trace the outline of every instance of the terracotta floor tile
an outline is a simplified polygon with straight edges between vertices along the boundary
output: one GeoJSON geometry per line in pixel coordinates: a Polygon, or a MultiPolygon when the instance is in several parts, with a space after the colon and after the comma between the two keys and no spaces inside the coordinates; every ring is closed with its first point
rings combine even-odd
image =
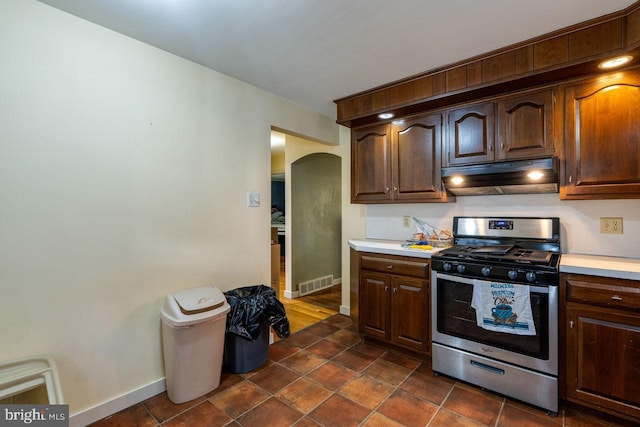
{"type": "Polygon", "coordinates": [[[211,392],[206,395],[207,399],[208,398],[215,395],[220,393],[234,385],[244,380],[244,378],[240,375],[228,372],[223,370],[219,386],[211,392]]]}
{"type": "Polygon", "coordinates": [[[292,335],[288,338],[282,341],[289,345],[301,348],[305,348],[316,342],[322,338],[319,336],[303,330],[292,335]]]}
{"type": "Polygon", "coordinates": [[[340,329],[332,334],[325,337],[326,340],[332,341],[345,346],[349,347],[361,341],[360,335],[355,332],[342,329],[340,329]]]}
{"type": "Polygon", "coordinates": [[[320,323],[327,324],[334,326],[338,328],[345,328],[351,326],[353,326],[353,323],[350,317],[343,315],[335,315],[324,320],[320,323]]]}
{"type": "Polygon", "coordinates": [[[328,427],[357,426],[369,415],[370,410],[338,394],[335,394],[311,412],[308,416],[322,425],[328,427]]]}
{"type": "Polygon", "coordinates": [[[363,370],[376,360],[376,358],[357,351],[350,349],[348,349],[334,357],[334,358],[330,360],[354,371],[359,372],[363,370]]]}
{"type": "Polygon", "coordinates": [[[166,392],[163,392],[144,401],[143,404],[147,409],[158,421],[162,422],[186,410],[195,406],[199,403],[205,400],[204,396],[198,398],[181,404],[175,404],[169,400],[166,392]]]}
{"type": "Polygon", "coordinates": [[[400,384],[410,375],[412,371],[402,366],[387,361],[382,359],[379,359],[374,362],[361,373],[372,377],[378,380],[385,382],[394,386],[398,386],[400,384]]]}
{"type": "Polygon", "coordinates": [[[549,415],[547,411],[543,409],[525,403],[507,398],[506,399],[505,405],[511,406],[528,413],[552,420],[558,425],[563,425],[563,420],[562,407],[560,407],[558,415],[554,417],[549,415]]]}
{"type": "MultiPolygon", "coordinates": [[[[558,427],[558,419],[548,416],[543,412],[540,414],[535,414],[529,411],[527,411],[509,405],[505,405],[499,418],[497,426],[502,427],[518,426],[519,427],[558,427]]],[[[560,418],[560,420],[560,426],[562,423],[560,418]]]]}
{"type": "Polygon", "coordinates": [[[197,427],[224,426],[233,420],[230,417],[222,411],[214,406],[209,401],[205,401],[195,407],[171,419],[162,426],[168,427],[197,427]]]}
{"type": "Polygon", "coordinates": [[[438,409],[438,406],[426,401],[421,400],[410,394],[399,389],[381,405],[376,411],[395,421],[408,426],[426,426],[438,409]]]}
{"type": "Polygon", "coordinates": [[[304,329],[304,331],[321,337],[325,337],[335,332],[340,328],[332,325],[320,322],[310,326],[304,329]]]}
{"type": "Polygon", "coordinates": [[[293,425],[293,427],[322,427],[321,425],[312,419],[307,416],[305,416],[293,425]]]}
{"type": "Polygon", "coordinates": [[[287,405],[276,398],[272,397],[236,420],[244,427],[263,427],[267,426],[272,427],[289,427],[302,418],[303,414],[287,405]]]}
{"type": "Polygon", "coordinates": [[[488,394],[477,391],[471,391],[466,388],[459,387],[458,382],[443,404],[444,408],[485,425],[494,425],[500,412],[503,402],[488,394]]]}
{"type": "Polygon", "coordinates": [[[377,358],[382,356],[389,350],[385,348],[374,344],[361,341],[350,348],[356,350],[373,357],[377,358]]]}
{"type": "Polygon", "coordinates": [[[301,350],[300,348],[289,344],[287,341],[279,341],[270,345],[269,350],[269,358],[274,361],[279,361],[284,358],[289,356],[301,350]]]}
{"type": "Polygon", "coordinates": [[[302,350],[280,361],[281,364],[301,374],[305,374],[315,369],[327,361],[327,359],[316,355],[305,350],[302,350]]]}
{"type": "Polygon", "coordinates": [[[441,404],[454,387],[455,381],[447,377],[424,374],[414,371],[404,383],[400,385],[400,389],[412,394],[424,400],[427,400],[439,405],[441,404]]]}
{"type": "Polygon", "coordinates": [[[259,386],[271,393],[274,394],[281,389],[300,378],[300,375],[278,364],[275,364],[250,377],[250,380],[259,386]]]}
{"type": "Polygon", "coordinates": [[[279,391],[275,396],[299,411],[304,414],[308,414],[313,409],[330,396],[333,392],[318,384],[305,378],[301,378],[301,379],[279,391]]]}
{"type": "Polygon", "coordinates": [[[314,381],[330,390],[334,391],[337,390],[357,375],[355,372],[343,366],[334,363],[330,361],[321,366],[317,369],[306,376],[308,378],[314,381]]]}
{"type": "Polygon", "coordinates": [[[501,402],[505,402],[505,397],[489,390],[483,389],[477,386],[467,383],[460,381],[456,381],[456,388],[464,389],[473,393],[480,394],[488,398],[501,402]]]}
{"type": "Polygon", "coordinates": [[[233,386],[221,393],[209,398],[210,402],[234,419],[238,417],[250,409],[269,398],[271,395],[259,387],[249,380],[246,380],[233,386]]]}
{"type": "Polygon", "coordinates": [[[382,359],[396,364],[404,367],[412,371],[421,365],[422,361],[417,358],[417,357],[393,351],[390,351],[382,356],[382,359]]]}
{"type": "Polygon", "coordinates": [[[158,421],[152,416],[142,404],[137,404],[92,424],[91,427],[128,427],[133,425],[143,427],[154,427],[158,425],[158,421]]]}
{"type": "Polygon", "coordinates": [[[344,386],[339,392],[342,395],[359,404],[372,410],[374,409],[394,391],[395,387],[389,384],[379,381],[367,376],[363,376],[355,378],[344,386]]]}
{"type": "Polygon", "coordinates": [[[366,419],[364,423],[361,424],[361,427],[406,427],[401,424],[394,421],[388,418],[383,415],[376,412],[373,412],[370,417],[366,419]]]}
{"type": "MultiPolygon", "coordinates": [[[[466,418],[461,415],[457,414],[441,408],[433,419],[429,425],[429,427],[485,427],[484,425],[470,419],[466,418]]],[[[513,424],[509,427],[515,427],[520,425],[513,424]]]]}
{"type": "Polygon", "coordinates": [[[346,346],[330,341],[323,339],[306,348],[305,350],[312,353],[325,358],[326,359],[330,359],[343,351],[347,348],[346,346]]]}

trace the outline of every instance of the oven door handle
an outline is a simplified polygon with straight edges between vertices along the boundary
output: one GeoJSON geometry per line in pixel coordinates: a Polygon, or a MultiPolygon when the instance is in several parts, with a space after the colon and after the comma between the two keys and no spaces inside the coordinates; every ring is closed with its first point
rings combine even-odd
{"type": "Polygon", "coordinates": [[[435,273],[436,279],[450,280],[449,281],[471,285],[474,285],[474,283],[482,284],[497,283],[510,283],[516,286],[529,286],[530,292],[544,294],[549,294],[549,286],[540,286],[528,285],[524,283],[517,283],[505,281],[490,281],[463,277],[440,273],[435,273]]]}

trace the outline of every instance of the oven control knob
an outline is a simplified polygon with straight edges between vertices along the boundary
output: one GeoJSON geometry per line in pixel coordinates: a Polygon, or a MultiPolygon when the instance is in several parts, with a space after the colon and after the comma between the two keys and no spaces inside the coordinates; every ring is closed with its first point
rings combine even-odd
{"type": "Polygon", "coordinates": [[[536,279],[536,273],[531,271],[526,273],[526,279],[531,282],[535,281],[536,279]]]}
{"type": "Polygon", "coordinates": [[[482,267],[481,272],[483,276],[488,276],[491,272],[491,268],[487,266],[483,266],[485,267],[482,267]]]}
{"type": "Polygon", "coordinates": [[[460,273],[464,273],[465,269],[466,269],[465,265],[461,264],[460,263],[457,267],[457,272],[460,273]]]}
{"type": "Polygon", "coordinates": [[[446,271],[450,271],[452,268],[452,264],[449,262],[444,262],[443,265],[443,270],[446,271]]]}
{"type": "Polygon", "coordinates": [[[513,280],[517,278],[518,274],[519,273],[515,270],[510,270],[508,273],[508,277],[513,280]]]}

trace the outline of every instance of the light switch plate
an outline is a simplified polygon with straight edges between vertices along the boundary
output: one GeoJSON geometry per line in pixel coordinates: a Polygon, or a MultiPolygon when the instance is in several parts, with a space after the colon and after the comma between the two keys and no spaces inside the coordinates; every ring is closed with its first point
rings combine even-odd
{"type": "Polygon", "coordinates": [[[260,193],[258,192],[248,192],[247,195],[247,206],[250,207],[260,207],[260,193]]]}

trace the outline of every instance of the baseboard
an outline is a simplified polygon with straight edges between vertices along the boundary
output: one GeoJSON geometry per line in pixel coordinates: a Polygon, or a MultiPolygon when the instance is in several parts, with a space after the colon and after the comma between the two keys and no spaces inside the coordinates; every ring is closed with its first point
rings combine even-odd
{"type": "Polygon", "coordinates": [[[350,316],[350,307],[342,305],[340,305],[339,312],[344,315],[350,316]]]}
{"type": "Polygon", "coordinates": [[[70,427],[83,427],[102,419],[154,396],[166,390],[166,383],[164,378],[163,378],[119,396],[111,400],[74,414],[70,415],[70,427]]]}
{"type": "Polygon", "coordinates": [[[284,295],[284,297],[291,299],[298,298],[299,294],[299,292],[297,291],[291,292],[293,291],[285,290],[284,295]]]}

